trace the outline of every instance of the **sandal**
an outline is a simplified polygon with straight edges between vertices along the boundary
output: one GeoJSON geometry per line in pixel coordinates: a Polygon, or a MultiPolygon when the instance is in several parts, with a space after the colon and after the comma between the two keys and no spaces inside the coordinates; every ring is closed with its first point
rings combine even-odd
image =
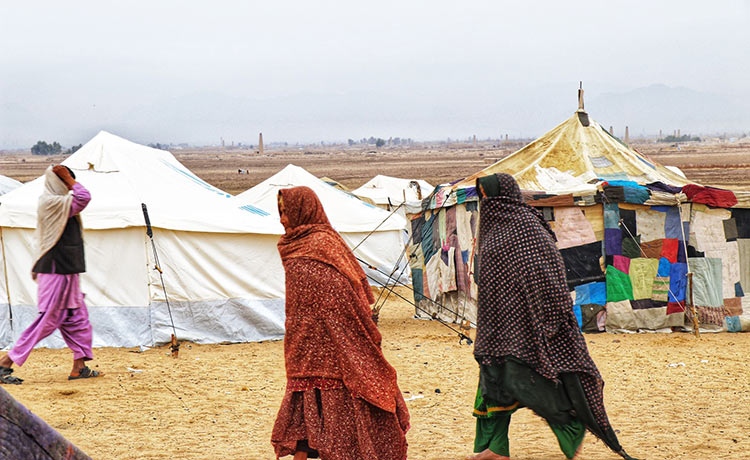
{"type": "Polygon", "coordinates": [[[23,381],[23,379],[16,377],[12,376],[13,369],[9,367],[0,366],[0,384],[11,384],[20,385],[23,381]]]}
{"type": "Polygon", "coordinates": [[[99,372],[91,369],[85,366],[79,370],[79,375],[75,376],[69,375],[68,380],[84,379],[91,378],[95,378],[104,375],[99,372]]]}

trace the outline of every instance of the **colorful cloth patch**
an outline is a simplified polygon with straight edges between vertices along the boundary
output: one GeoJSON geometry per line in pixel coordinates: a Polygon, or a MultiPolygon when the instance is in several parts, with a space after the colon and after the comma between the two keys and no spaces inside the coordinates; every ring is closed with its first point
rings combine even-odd
{"type": "Polygon", "coordinates": [[[687,264],[678,262],[671,265],[670,278],[670,289],[668,302],[673,303],[685,302],[686,289],[687,281],[686,277],[687,271],[687,264]]]}
{"type": "Polygon", "coordinates": [[[629,300],[622,300],[624,301],[608,302],[606,306],[606,326],[607,330],[615,329],[636,330],[638,328],[635,316],[629,300]]]}
{"type": "Polygon", "coordinates": [[[664,302],[666,303],[668,300],[669,287],[670,283],[670,278],[668,277],[656,276],[654,280],[651,299],[655,301],[664,302]]]}
{"type": "Polygon", "coordinates": [[[659,262],[658,259],[642,258],[631,260],[629,273],[631,280],[634,300],[651,299],[654,280],[658,271],[659,262]]]}
{"type": "Polygon", "coordinates": [[[742,328],[740,319],[737,315],[732,317],[725,317],[726,327],[728,332],[742,332],[742,328]]]}
{"type": "Polygon", "coordinates": [[[626,274],[630,274],[630,263],[631,259],[616,254],[613,258],[613,266],[620,271],[626,274]]]}
{"type": "Polygon", "coordinates": [[[599,332],[604,330],[604,325],[602,321],[603,317],[606,313],[604,305],[590,304],[584,304],[580,306],[582,317],[582,324],[581,329],[585,332],[599,332]]]}
{"type": "Polygon", "coordinates": [[[637,300],[630,300],[632,310],[639,310],[655,308],[659,307],[663,307],[667,304],[659,304],[650,299],[641,299],[637,300]]]}
{"type": "Polygon", "coordinates": [[[577,304],[573,304],[573,312],[578,324],[578,327],[581,328],[583,323],[582,322],[582,317],[581,306],[577,304]]]}
{"type": "Polygon", "coordinates": [[[623,232],[623,238],[624,240],[628,238],[637,236],[638,234],[636,223],[636,211],[632,209],[627,209],[621,208],[619,209],[621,224],[621,228],[623,232]]]}
{"type": "Polygon", "coordinates": [[[565,266],[567,280],[570,286],[574,286],[588,282],[597,279],[601,279],[604,275],[601,268],[600,259],[602,256],[602,242],[596,242],[589,244],[560,250],[565,266]]]}
{"type": "Polygon", "coordinates": [[[750,291],[750,239],[745,239],[741,238],[737,240],[740,263],[740,282],[743,291],[750,291]]]}
{"type": "Polygon", "coordinates": [[[750,209],[736,208],[731,210],[731,214],[733,219],[735,220],[738,233],[738,238],[750,238],[750,209]]]}
{"type": "Polygon", "coordinates": [[[631,277],[612,266],[607,267],[606,278],[607,302],[619,302],[625,300],[633,300],[633,290],[630,278],[631,277]]]}
{"type": "Polygon", "coordinates": [[[636,236],[635,238],[630,237],[630,235],[624,234],[622,244],[622,255],[628,258],[633,259],[637,258],[642,257],[640,243],[640,236],[636,236]]]}
{"type": "Polygon", "coordinates": [[[657,274],[658,277],[669,277],[671,272],[671,264],[669,260],[665,258],[661,258],[660,260],[659,258],[659,268],[657,274]]]}
{"type": "Polygon", "coordinates": [[[606,305],[606,282],[594,282],[592,283],[583,284],[575,287],[575,303],[579,305],[589,304],[606,305]]]}
{"type": "MultiPolygon", "coordinates": [[[[717,308],[721,309],[723,305],[722,268],[722,260],[715,258],[690,258],[689,262],[691,270],[693,273],[693,302],[697,306],[717,308]]],[[[720,325],[723,324],[723,313],[722,316],[722,321],[720,325]]]]}
{"type": "MultiPolygon", "coordinates": [[[[724,315],[723,308],[708,307],[702,306],[695,306],[699,324],[706,324],[718,326],[720,327],[724,325],[724,315]]],[[[685,310],[686,318],[690,321],[692,321],[693,315],[691,307],[685,310]]]]}
{"type": "Polygon", "coordinates": [[[562,249],[591,243],[597,241],[593,228],[581,209],[578,207],[562,207],[555,209],[555,219],[554,230],[558,240],[558,248],[562,249]]]}
{"type": "MultiPolygon", "coordinates": [[[[671,239],[675,239],[682,240],[683,238],[681,225],[680,210],[676,207],[672,207],[666,212],[665,225],[665,237],[671,239]]],[[[687,233],[685,235],[687,238],[687,233]]]]}
{"type": "Polygon", "coordinates": [[[622,231],[618,228],[605,228],[604,232],[605,236],[605,253],[608,255],[618,255],[622,254],[622,231]]]}
{"type": "Polygon", "coordinates": [[[662,247],[660,255],[657,257],[662,257],[668,259],[671,263],[677,262],[679,243],[677,239],[663,239],[662,242],[662,247]]]}
{"type": "Polygon", "coordinates": [[[667,314],[684,313],[685,311],[685,302],[683,301],[681,302],[669,302],[667,305],[667,314]]]}
{"type": "Polygon", "coordinates": [[[657,240],[642,242],[640,246],[643,257],[649,258],[660,259],[663,249],[663,245],[664,239],[659,239],[657,240]]]}
{"type": "Polygon", "coordinates": [[[732,298],[724,299],[724,312],[725,316],[738,316],[743,314],[743,310],[742,305],[741,298],[736,297],[732,298]]]}
{"type": "Polygon", "coordinates": [[[608,203],[604,205],[604,223],[605,229],[619,229],[619,222],[620,218],[619,207],[616,203],[608,203]]]}
{"type": "Polygon", "coordinates": [[[666,213],[645,209],[636,212],[636,224],[638,232],[643,240],[651,242],[651,241],[660,240],[665,238],[665,225],[666,213]]]}
{"type": "Polygon", "coordinates": [[[738,237],[738,231],[735,219],[728,219],[723,221],[725,237],[727,241],[735,241],[738,237]]]}

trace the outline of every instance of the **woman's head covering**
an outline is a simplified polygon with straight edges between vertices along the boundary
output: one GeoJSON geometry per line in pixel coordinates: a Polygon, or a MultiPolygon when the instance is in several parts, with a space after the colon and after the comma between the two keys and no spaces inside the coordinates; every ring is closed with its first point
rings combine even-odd
{"type": "Polygon", "coordinates": [[[64,182],[57,175],[50,166],[44,172],[44,190],[38,201],[37,218],[37,242],[38,248],[36,260],[32,266],[46,253],[53,248],[62,235],[70,215],[73,198],[64,182]]]}
{"type": "Polygon", "coordinates": [[[476,186],[477,193],[482,202],[488,198],[503,206],[509,212],[517,211],[517,212],[530,214],[535,216],[556,242],[557,240],[553,231],[540,212],[535,208],[526,204],[523,200],[520,188],[513,176],[503,173],[498,173],[476,179],[476,186]]]}
{"type": "Polygon", "coordinates": [[[283,202],[283,213],[286,217],[285,228],[286,232],[279,241],[278,248],[283,262],[295,258],[308,258],[328,264],[345,276],[351,283],[355,291],[368,307],[375,300],[364,272],[349,248],[338,233],[333,229],[317,196],[309,187],[302,186],[279,190],[279,194],[283,202]]]}

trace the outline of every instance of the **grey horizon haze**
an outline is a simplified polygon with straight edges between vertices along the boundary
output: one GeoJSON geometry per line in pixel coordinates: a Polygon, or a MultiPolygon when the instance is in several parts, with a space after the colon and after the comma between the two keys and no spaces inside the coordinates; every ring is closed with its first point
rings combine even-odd
{"type": "Polygon", "coordinates": [[[592,117],[621,136],[627,123],[633,136],[680,130],[684,133],[750,133],[750,0],[633,2],[380,1],[371,3],[338,1],[208,2],[186,1],[61,1],[4,2],[0,9],[0,149],[28,148],[38,140],[57,141],[66,146],[85,142],[103,129],[138,142],[218,144],[222,137],[228,142],[256,143],[261,130],[265,141],[311,142],[342,141],[370,136],[427,139],[537,136],[564,120],[575,110],[578,80],[584,81],[586,107],[592,117]]]}

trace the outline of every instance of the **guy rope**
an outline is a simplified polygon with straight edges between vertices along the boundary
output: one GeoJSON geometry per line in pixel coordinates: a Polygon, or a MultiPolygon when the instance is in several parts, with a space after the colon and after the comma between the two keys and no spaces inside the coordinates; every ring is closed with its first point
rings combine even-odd
{"type": "Polygon", "coordinates": [[[179,344],[177,341],[177,336],[170,305],[165,286],[162,268],[161,270],[158,254],[153,236],[153,233],[150,221],[146,204],[142,202],[142,209],[147,229],[147,234],[150,239],[154,257],[154,268],[159,274],[160,279],[169,315],[172,331],[170,348],[174,359],[178,358],[179,348],[179,344]]]}

